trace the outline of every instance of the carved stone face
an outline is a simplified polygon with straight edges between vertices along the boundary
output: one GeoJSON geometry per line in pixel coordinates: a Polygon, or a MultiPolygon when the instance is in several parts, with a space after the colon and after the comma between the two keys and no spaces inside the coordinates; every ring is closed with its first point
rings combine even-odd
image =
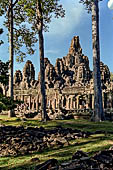
{"type": "Polygon", "coordinates": [[[35,70],[33,65],[31,61],[27,61],[24,67],[23,72],[23,79],[29,81],[35,80],[35,70]]]}
{"type": "Polygon", "coordinates": [[[82,52],[81,49],[81,48],[79,40],[79,36],[76,36],[72,39],[70,49],[69,48],[69,53],[73,55],[77,52],[82,52]]]}
{"type": "Polygon", "coordinates": [[[16,71],[16,72],[14,76],[14,84],[19,84],[22,80],[22,74],[20,70],[16,71]]]}
{"type": "Polygon", "coordinates": [[[101,79],[102,83],[109,83],[110,81],[110,72],[108,66],[103,64],[104,63],[100,62],[100,67],[101,75],[101,79]]]}

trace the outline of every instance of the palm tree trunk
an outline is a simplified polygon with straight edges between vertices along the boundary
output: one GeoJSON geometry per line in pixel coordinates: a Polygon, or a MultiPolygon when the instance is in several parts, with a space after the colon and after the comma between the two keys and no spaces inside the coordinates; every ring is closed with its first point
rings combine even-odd
{"type": "Polygon", "coordinates": [[[102,97],[101,81],[100,66],[100,53],[99,36],[99,13],[98,0],[94,0],[94,2],[92,2],[92,36],[93,52],[93,72],[94,88],[94,112],[92,118],[92,120],[98,122],[105,119],[103,110],[102,97]]]}
{"type": "Polygon", "coordinates": [[[40,63],[40,77],[41,93],[41,108],[42,114],[41,112],[42,117],[42,121],[46,121],[47,120],[46,105],[46,99],[45,84],[45,72],[44,57],[44,44],[43,29],[43,21],[42,12],[41,1],[39,0],[37,0],[37,25],[39,40],[39,47],[40,63]]]}
{"type": "MultiPolygon", "coordinates": [[[[12,6],[13,4],[13,0],[9,0],[9,10],[10,8],[9,12],[10,10],[9,17],[9,98],[10,96],[13,100],[13,64],[14,60],[13,62],[14,53],[13,40],[13,10],[12,6]]],[[[8,117],[12,117],[13,115],[13,110],[10,110],[8,116],[8,117]]]]}

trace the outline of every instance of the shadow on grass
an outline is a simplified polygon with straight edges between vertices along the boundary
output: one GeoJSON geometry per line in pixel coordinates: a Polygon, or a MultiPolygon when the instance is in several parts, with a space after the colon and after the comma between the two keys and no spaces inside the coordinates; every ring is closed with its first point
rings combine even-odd
{"type": "Polygon", "coordinates": [[[4,121],[2,119],[2,123],[3,121],[5,125],[11,125],[16,126],[14,125],[36,126],[40,127],[41,126],[45,128],[50,129],[60,126],[61,126],[64,128],[71,128],[80,130],[85,131],[94,132],[99,130],[100,131],[105,132],[105,134],[100,133],[102,132],[93,135],[88,138],[84,138],[75,140],[69,141],[71,144],[71,145],[60,148],[52,148],[48,149],[43,152],[35,152],[31,154],[23,156],[19,156],[14,158],[10,157],[6,158],[0,158],[0,166],[6,165],[6,167],[1,167],[0,169],[3,170],[9,170],[7,169],[16,170],[33,170],[35,165],[40,163],[35,162],[35,163],[30,161],[31,158],[37,156],[41,161],[42,162],[51,158],[55,158],[58,159],[59,162],[63,162],[68,160],[71,159],[73,154],[78,150],[82,150],[86,152],[89,152],[89,155],[91,155],[100,150],[104,150],[104,149],[108,148],[113,145],[111,141],[111,143],[107,142],[113,140],[113,135],[111,135],[111,132],[113,132],[113,123],[109,122],[105,122],[97,123],[91,122],[84,120],[65,120],[49,121],[45,123],[41,122],[40,122],[37,120],[28,120],[23,122],[20,120],[16,118],[17,119],[11,119],[4,121]],[[22,159],[28,161],[21,161],[22,159]],[[12,162],[9,160],[12,159],[12,162]],[[8,163],[10,163],[9,165],[8,167],[8,163]],[[7,165],[6,163],[7,161],[7,165]]]}
{"type": "MultiPolygon", "coordinates": [[[[57,149],[59,150],[53,150],[53,152],[57,151],[57,152],[50,155],[49,154],[46,160],[53,158],[57,159],[60,162],[58,163],[65,162],[66,162],[72,159],[72,156],[77,150],[78,149],[70,148],[71,146],[63,148],[62,149],[62,153],[61,150],[57,149]],[[64,152],[63,150],[64,148],[64,152]]],[[[38,163],[40,162],[33,162],[29,161],[26,163],[22,163],[24,164],[18,165],[18,164],[12,167],[7,167],[9,166],[2,168],[0,169],[2,170],[34,170],[36,165],[40,164],[41,163],[43,162],[38,163]]],[[[108,149],[111,145],[109,144],[105,146],[101,146],[99,147],[95,145],[96,146],[92,148],[94,149],[88,153],[89,155],[90,156],[91,156],[98,152],[98,150],[103,150],[108,149]]],[[[80,144],[83,145],[84,145],[84,143],[80,144]]],[[[83,150],[84,152],[84,149],[80,149],[83,150]]],[[[92,144],[94,143],[92,142],[91,142],[92,144]]],[[[34,155],[33,153],[32,157],[34,155]]],[[[37,155],[38,157],[38,154],[37,155]]]]}
{"type": "MultiPolygon", "coordinates": [[[[105,136],[101,134],[100,133],[100,137],[98,133],[98,135],[92,136],[90,138],[86,138],[82,139],[72,140],[74,143],[68,146],[61,147],[57,148],[52,148],[44,150],[46,151],[40,152],[34,152],[34,153],[23,156],[19,156],[14,158],[12,166],[10,163],[8,167],[8,162],[6,166],[1,168],[0,169],[5,170],[32,170],[36,168],[34,168],[38,163],[39,165],[39,162],[31,162],[31,158],[36,157],[38,157],[41,162],[40,163],[41,163],[49,159],[53,158],[58,159],[59,163],[67,161],[71,159],[73,154],[78,150],[82,150],[89,153],[89,156],[91,156],[95,153],[101,150],[107,149],[111,146],[113,145],[108,142],[107,144],[108,139],[109,140],[113,140],[112,139],[113,136],[105,136]],[[21,162],[22,159],[26,161],[21,162]],[[17,163],[16,160],[16,159],[18,159],[17,163]],[[105,140],[105,144],[103,144],[104,142],[105,140]]],[[[7,161],[11,158],[12,160],[12,157],[8,157],[7,159],[2,160],[2,164],[1,165],[7,161]]]]}
{"type": "MultiPolygon", "coordinates": [[[[11,157],[3,158],[5,160],[1,160],[2,162],[1,167],[2,165],[2,168],[0,169],[6,170],[10,169],[12,170],[16,170],[16,169],[20,170],[22,169],[26,169],[30,170],[33,169],[35,163],[36,166],[36,163],[30,162],[30,160],[31,158],[36,156],[39,157],[39,160],[44,161],[51,158],[54,158],[59,160],[59,162],[61,162],[71,159],[72,156],[75,151],[80,148],[84,145],[88,144],[89,143],[94,141],[85,141],[87,142],[82,142],[78,144],[76,142],[76,144],[63,147],[53,148],[46,149],[45,151],[41,152],[35,152],[31,154],[28,154],[24,156],[11,157]],[[20,165],[20,163],[17,163],[17,158],[18,160],[22,159],[25,159],[26,156],[26,159],[30,159],[29,160],[26,164],[25,161],[20,165]],[[15,162],[15,166],[13,162],[13,165],[12,167],[10,163],[8,167],[8,161],[11,159],[15,159],[12,161],[15,162]],[[4,162],[6,165],[6,160],[7,162],[7,166],[3,167],[3,166],[4,162]],[[31,165],[32,163],[32,167],[31,165]]],[[[39,164],[38,162],[37,164],[39,164]]]]}
{"type": "Polygon", "coordinates": [[[69,121],[64,121],[64,123],[61,122],[57,122],[58,127],[60,125],[64,127],[69,128],[77,129],[85,131],[94,132],[100,130],[98,131],[113,132],[113,123],[111,122],[105,121],[107,122],[99,122],[101,123],[92,122],[84,120],[67,120],[69,121]]]}
{"type": "Polygon", "coordinates": [[[100,130],[100,131],[104,131],[113,132],[113,123],[111,122],[105,121],[107,122],[94,123],[96,122],[89,122],[91,121],[80,119],[82,120],[76,120],[72,119],[68,120],[55,120],[55,121],[53,120],[45,122],[46,123],[42,122],[38,121],[39,120],[28,119],[25,121],[21,121],[21,120],[17,118],[12,118],[14,119],[6,119],[8,120],[4,119],[0,120],[0,122],[4,124],[5,125],[10,125],[14,126],[15,125],[32,126],[36,126],[40,127],[41,126],[48,129],[57,127],[58,126],[62,126],[64,128],[69,128],[78,129],[84,131],[94,132],[100,130]]]}

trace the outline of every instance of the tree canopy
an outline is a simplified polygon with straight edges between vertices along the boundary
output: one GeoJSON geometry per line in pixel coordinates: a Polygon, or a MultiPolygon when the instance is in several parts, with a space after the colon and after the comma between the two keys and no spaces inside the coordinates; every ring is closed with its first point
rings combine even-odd
{"type": "MultiPolygon", "coordinates": [[[[80,3],[84,3],[82,4],[86,7],[85,8],[88,12],[89,14],[92,10],[92,2],[94,2],[94,0],[79,0],[80,3]]],[[[104,1],[102,0],[97,0],[100,1],[104,1]]]]}
{"type": "MultiPolygon", "coordinates": [[[[9,97],[4,96],[1,91],[0,89],[0,112],[3,110],[9,110],[16,107],[17,101],[15,101],[9,97]]],[[[9,70],[9,62],[8,61],[5,63],[0,60],[0,83],[4,85],[5,88],[8,84],[9,78],[8,68],[9,70]]]]}
{"type": "MultiPolygon", "coordinates": [[[[13,27],[14,35],[13,43],[14,45],[14,52],[16,56],[17,61],[23,61],[23,58],[27,56],[27,54],[34,54],[35,50],[34,48],[34,44],[37,42],[37,38],[36,38],[34,33],[35,32],[31,31],[30,27],[26,22],[25,18],[24,17],[24,11],[19,11],[19,4],[18,5],[19,0],[15,0],[12,7],[13,9],[13,13],[14,29],[13,27]],[[26,47],[26,51],[23,50],[23,46],[25,45],[26,47]]],[[[3,16],[4,20],[4,24],[8,30],[9,32],[10,24],[10,15],[9,15],[11,8],[9,4],[9,0],[1,0],[0,3],[0,16],[3,16]]]]}
{"type": "MultiPolygon", "coordinates": [[[[23,61],[23,58],[27,56],[27,54],[31,55],[34,54],[35,50],[36,50],[35,43],[37,43],[38,39],[37,35],[38,31],[36,26],[38,23],[36,22],[40,20],[41,19],[37,18],[36,9],[37,0],[14,0],[13,5],[13,11],[14,29],[13,27],[14,33],[14,52],[16,56],[17,61],[23,61]],[[26,50],[23,50],[23,46],[27,47],[26,48],[26,50]]],[[[63,6],[59,4],[59,0],[40,0],[42,7],[43,17],[44,31],[48,31],[48,25],[51,21],[52,16],[54,15],[54,17],[58,18],[59,16],[64,18],[65,12],[62,7],[63,6]]],[[[9,31],[9,12],[11,7],[9,5],[9,0],[0,0],[0,16],[3,16],[4,18],[4,24],[9,31]]]]}
{"type": "Polygon", "coordinates": [[[8,74],[9,66],[9,62],[8,61],[5,63],[0,60],[0,82],[5,85],[8,85],[9,77],[9,72],[8,74]]]}

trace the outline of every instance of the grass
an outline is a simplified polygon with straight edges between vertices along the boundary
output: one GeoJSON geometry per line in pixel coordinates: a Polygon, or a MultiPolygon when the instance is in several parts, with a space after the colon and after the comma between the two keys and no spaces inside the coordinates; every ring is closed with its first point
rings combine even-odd
{"type": "Polygon", "coordinates": [[[27,121],[21,121],[21,120],[17,118],[13,118],[9,119],[5,116],[0,116],[0,124],[7,125],[17,126],[22,125],[26,127],[27,126],[32,126],[32,127],[36,126],[41,127],[41,126],[48,129],[54,128],[57,126],[61,126],[65,128],[69,128],[78,129],[84,131],[94,132],[97,131],[102,131],[102,133],[94,134],[92,135],[88,138],[78,139],[70,141],[70,145],[62,148],[56,148],[45,150],[46,151],[40,153],[38,152],[23,156],[11,157],[4,157],[0,158],[0,169],[4,169],[5,170],[9,169],[14,170],[21,170],[25,169],[29,170],[33,170],[35,165],[45,161],[51,158],[54,158],[61,162],[67,161],[71,159],[73,154],[78,150],[82,150],[89,153],[89,155],[92,155],[98,151],[106,149],[113,145],[113,134],[110,132],[113,132],[113,123],[111,122],[105,121],[107,122],[96,123],[85,120],[61,120],[51,121],[44,123],[40,122],[37,120],[28,119],[27,121]],[[31,162],[32,158],[39,158],[40,162],[39,161],[35,162],[31,162]]]}

